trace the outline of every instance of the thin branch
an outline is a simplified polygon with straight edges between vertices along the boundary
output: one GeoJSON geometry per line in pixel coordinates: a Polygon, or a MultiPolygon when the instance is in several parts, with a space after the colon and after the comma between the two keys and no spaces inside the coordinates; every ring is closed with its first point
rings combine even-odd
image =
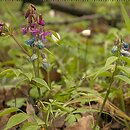
{"type": "Polygon", "coordinates": [[[27,56],[31,57],[27,51],[25,49],[19,42],[13,34],[10,34],[10,35],[14,40],[17,44],[27,56]]]}

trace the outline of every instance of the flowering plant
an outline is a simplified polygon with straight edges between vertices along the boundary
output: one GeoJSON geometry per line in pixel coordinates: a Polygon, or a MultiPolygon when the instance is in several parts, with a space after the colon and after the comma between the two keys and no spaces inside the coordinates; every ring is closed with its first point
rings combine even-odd
{"type": "Polygon", "coordinates": [[[46,41],[46,36],[53,34],[50,32],[46,32],[44,28],[45,24],[44,20],[42,19],[42,15],[37,13],[36,10],[35,6],[34,6],[31,4],[25,15],[25,19],[26,18],[28,22],[28,26],[27,24],[26,26],[22,28],[22,31],[24,35],[28,33],[31,33],[32,37],[32,38],[26,41],[26,44],[32,46],[30,47],[35,47],[35,46],[39,49],[40,49],[44,48],[44,44],[46,41]]]}
{"type": "Polygon", "coordinates": [[[130,44],[129,43],[124,41],[124,40],[121,39],[120,41],[118,40],[116,40],[113,47],[111,51],[112,51],[113,54],[117,54],[115,53],[120,52],[120,55],[123,56],[129,57],[130,55],[130,44]]]}

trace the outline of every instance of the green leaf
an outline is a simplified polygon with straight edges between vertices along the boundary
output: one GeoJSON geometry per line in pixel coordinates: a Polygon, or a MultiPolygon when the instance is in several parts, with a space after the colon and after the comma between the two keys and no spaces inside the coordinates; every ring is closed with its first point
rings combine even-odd
{"type": "Polygon", "coordinates": [[[87,110],[87,108],[79,108],[73,112],[74,114],[77,113],[85,113],[87,110]]]}
{"type": "Polygon", "coordinates": [[[130,32],[130,20],[128,15],[122,3],[120,3],[121,9],[122,14],[126,25],[129,32],[130,32]]]}
{"type": "Polygon", "coordinates": [[[101,69],[97,71],[96,75],[94,76],[94,80],[95,79],[100,75],[106,71],[110,69],[114,68],[114,65],[110,65],[108,66],[102,67],[101,69]]]}
{"type": "Polygon", "coordinates": [[[74,114],[69,114],[65,120],[66,121],[70,124],[68,125],[73,125],[74,122],[76,122],[76,118],[74,114]]]}
{"type": "Polygon", "coordinates": [[[20,114],[16,114],[11,117],[8,122],[5,129],[3,130],[7,130],[11,128],[16,125],[20,124],[21,123],[30,117],[28,114],[24,113],[18,113],[20,114]]]}
{"type": "Polygon", "coordinates": [[[30,81],[31,81],[33,76],[32,73],[24,73],[24,74],[29,80],[30,81]]]}
{"type": "Polygon", "coordinates": [[[128,77],[121,75],[116,75],[115,78],[117,78],[127,83],[128,84],[130,84],[130,79],[128,77]]]}
{"type": "Polygon", "coordinates": [[[13,70],[11,69],[7,69],[3,71],[0,73],[0,78],[2,78],[8,74],[9,73],[13,73],[13,70]]]}
{"type": "Polygon", "coordinates": [[[50,90],[49,86],[47,84],[43,79],[39,78],[34,78],[31,80],[37,83],[42,86],[46,87],[49,91],[50,90]]]}
{"type": "Polygon", "coordinates": [[[9,76],[15,76],[19,77],[19,75],[23,72],[19,69],[9,69],[2,71],[0,74],[0,78],[4,76],[8,77],[9,76]]]}
{"type": "Polygon", "coordinates": [[[0,112],[0,116],[5,116],[3,115],[9,114],[13,112],[19,111],[21,110],[15,107],[11,107],[13,108],[7,108],[0,112]]]}
{"type": "Polygon", "coordinates": [[[105,67],[110,65],[118,59],[118,57],[114,56],[112,56],[108,58],[106,62],[105,67]]]}
{"type": "Polygon", "coordinates": [[[65,107],[62,105],[56,104],[55,102],[54,106],[55,106],[59,109],[66,112],[71,113],[73,109],[74,108],[69,107],[65,107]]]}
{"type": "Polygon", "coordinates": [[[18,78],[20,74],[23,73],[20,69],[12,69],[14,73],[18,78]]]}
{"type": "Polygon", "coordinates": [[[53,53],[46,48],[44,48],[44,50],[53,56],[56,57],[53,53]]]}
{"type": "Polygon", "coordinates": [[[128,65],[130,65],[130,58],[128,57],[123,56],[119,58],[125,62],[127,62],[128,65]]]}
{"type": "MultiPolygon", "coordinates": [[[[19,108],[23,106],[24,105],[25,105],[26,98],[16,98],[16,107],[19,108]]],[[[15,105],[15,99],[13,99],[8,101],[7,100],[6,104],[11,107],[14,107],[15,105]]]]}
{"type": "Polygon", "coordinates": [[[37,115],[34,115],[34,118],[38,125],[43,125],[44,124],[44,120],[43,122],[37,115]]]}
{"type": "Polygon", "coordinates": [[[123,71],[129,76],[130,76],[130,68],[128,67],[122,66],[118,66],[119,69],[123,71]]]}
{"type": "Polygon", "coordinates": [[[36,122],[28,122],[24,124],[22,128],[22,130],[38,130],[39,127],[36,122]]]}
{"type": "MultiPolygon", "coordinates": [[[[111,76],[111,73],[108,71],[103,71],[100,73],[99,72],[100,70],[104,68],[105,67],[101,68],[99,68],[101,69],[95,72],[92,72],[92,73],[86,76],[86,78],[91,78],[92,77],[96,78],[97,76],[111,76]],[[97,75],[98,72],[99,74],[97,75]],[[94,77],[95,75],[96,77],[94,77]]],[[[109,68],[109,67],[108,66],[108,68],[109,68]]]]}
{"type": "Polygon", "coordinates": [[[27,127],[23,130],[38,130],[39,128],[39,126],[37,125],[31,125],[27,127]]]}

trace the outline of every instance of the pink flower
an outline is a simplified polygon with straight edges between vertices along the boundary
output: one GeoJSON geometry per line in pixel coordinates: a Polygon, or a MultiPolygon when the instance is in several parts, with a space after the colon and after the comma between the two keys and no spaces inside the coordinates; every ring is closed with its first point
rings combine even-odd
{"type": "Polygon", "coordinates": [[[0,22],[0,26],[3,26],[5,24],[1,23],[0,22]]]}
{"type": "Polygon", "coordinates": [[[42,42],[46,42],[46,37],[47,35],[51,35],[53,33],[49,32],[43,32],[39,35],[41,35],[42,42]]]}
{"type": "Polygon", "coordinates": [[[39,29],[35,28],[37,29],[30,30],[30,32],[31,32],[33,36],[35,36],[39,33],[39,29]]]}
{"type": "Polygon", "coordinates": [[[4,24],[2,23],[0,23],[0,32],[4,31],[3,30],[3,28],[4,24]]]}
{"type": "Polygon", "coordinates": [[[27,27],[23,27],[25,28],[22,28],[22,32],[24,36],[28,31],[28,28],[27,27]]]}
{"type": "Polygon", "coordinates": [[[42,19],[42,15],[39,15],[39,19],[38,24],[44,26],[45,24],[44,20],[42,19]]]}

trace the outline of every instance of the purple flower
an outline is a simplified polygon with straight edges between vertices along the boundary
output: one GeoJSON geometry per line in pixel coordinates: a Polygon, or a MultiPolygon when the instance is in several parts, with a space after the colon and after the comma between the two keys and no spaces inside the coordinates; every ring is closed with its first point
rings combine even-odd
{"type": "Polygon", "coordinates": [[[32,28],[36,28],[36,24],[35,23],[31,23],[30,27],[32,28]]]}
{"type": "Polygon", "coordinates": [[[39,15],[39,19],[38,24],[44,26],[45,24],[44,20],[42,19],[42,15],[39,15]]]}
{"type": "Polygon", "coordinates": [[[2,32],[3,28],[3,26],[0,26],[0,32],[2,32]]]}
{"type": "Polygon", "coordinates": [[[23,27],[25,28],[22,28],[22,32],[24,36],[28,31],[28,28],[27,27],[23,27]]]}
{"type": "Polygon", "coordinates": [[[30,30],[30,32],[31,32],[33,36],[35,36],[39,33],[39,29],[35,28],[37,29],[30,30]]]}
{"type": "Polygon", "coordinates": [[[0,26],[3,26],[5,24],[1,23],[0,22],[0,26]]]}
{"type": "Polygon", "coordinates": [[[0,23],[0,32],[4,31],[3,30],[3,28],[4,24],[2,23],[0,23]]]}
{"type": "Polygon", "coordinates": [[[47,35],[51,35],[53,33],[49,32],[43,32],[39,35],[41,35],[42,42],[46,42],[46,37],[47,35]]]}

